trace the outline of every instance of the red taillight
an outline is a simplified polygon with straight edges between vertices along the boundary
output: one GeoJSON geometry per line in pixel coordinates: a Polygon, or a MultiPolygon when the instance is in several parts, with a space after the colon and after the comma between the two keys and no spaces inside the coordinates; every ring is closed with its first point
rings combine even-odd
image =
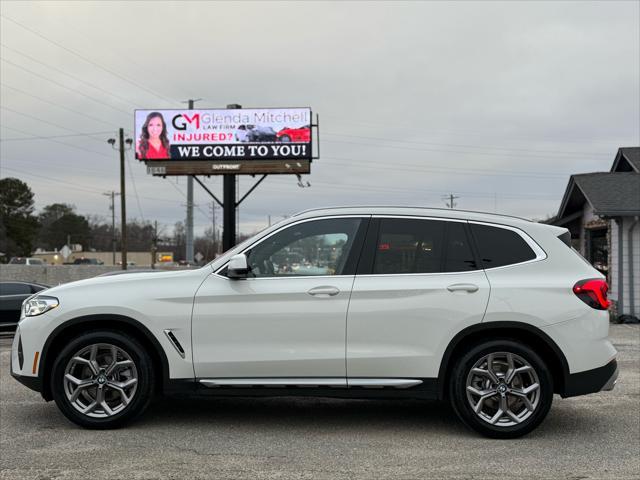
{"type": "Polygon", "coordinates": [[[601,279],[586,279],[576,283],[573,288],[573,292],[585,303],[594,309],[605,310],[611,305],[607,298],[608,286],[605,280],[601,279]]]}

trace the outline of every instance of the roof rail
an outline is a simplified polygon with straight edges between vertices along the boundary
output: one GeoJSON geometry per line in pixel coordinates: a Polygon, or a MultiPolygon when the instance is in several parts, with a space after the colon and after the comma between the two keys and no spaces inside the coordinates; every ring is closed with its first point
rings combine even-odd
{"type": "Polygon", "coordinates": [[[426,207],[422,206],[400,205],[352,205],[348,206],[318,207],[304,210],[293,214],[292,217],[296,217],[311,212],[325,210],[351,209],[354,208],[409,208],[429,210],[448,211],[452,211],[467,213],[474,213],[499,217],[504,217],[517,219],[525,221],[532,222],[532,220],[522,217],[511,215],[501,214],[490,212],[444,208],[426,207]]]}

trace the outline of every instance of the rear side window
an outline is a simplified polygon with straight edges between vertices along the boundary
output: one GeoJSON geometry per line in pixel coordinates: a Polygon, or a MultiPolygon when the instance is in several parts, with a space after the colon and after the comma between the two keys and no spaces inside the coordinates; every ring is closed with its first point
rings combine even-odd
{"type": "Polygon", "coordinates": [[[373,269],[374,274],[435,273],[440,272],[443,255],[445,223],[440,221],[389,218],[381,221],[373,269]]]}
{"type": "Polygon", "coordinates": [[[511,230],[491,226],[475,224],[470,224],[473,235],[477,245],[481,261],[482,261],[484,268],[492,268],[519,263],[535,259],[536,255],[531,248],[520,235],[511,230]]]}
{"type": "Polygon", "coordinates": [[[444,272],[461,272],[478,269],[476,264],[466,231],[464,223],[432,220],[388,218],[381,220],[372,273],[379,274],[437,273],[444,272]]]}
{"type": "Polygon", "coordinates": [[[447,222],[448,227],[447,242],[447,249],[443,271],[448,272],[460,272],[474,270],[478,269],[476,263],[469,241],[464,224],[457,222],[447,222]]]}

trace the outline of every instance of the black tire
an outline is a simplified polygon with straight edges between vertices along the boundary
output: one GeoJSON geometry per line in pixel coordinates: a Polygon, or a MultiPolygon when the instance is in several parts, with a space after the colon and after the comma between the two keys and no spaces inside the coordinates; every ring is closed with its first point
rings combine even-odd
{"type": "Polygon", "coordinates": [[[287,135],[284,135],[280,137],[279,140],[281,143],[289,143],[291,142],[291,138],[287,135]]]}
{"type": "MultiPolygon", "coordinates": [[[[64,415],[70,420],[80,426],[91,429],[109,429],[118,428],[135,419],[146,409],[152,398],[155,379],[151,361],[146,351],[138,341],[118,331],[105,330],[82,333],[70,341],[57,355],[54,362],[52,372],[52,391],[55,402],[64,415]],[[98,408],[98,413],[92,412],[85,414],[81,413],[68,397],[67,393],[69,382],[64,380],[68,368],[83,368],[82,363],[70,363],[72,358],[80,352],[90,349],[92,345],[102,345],[102,352],[110,346],[115,346],[117,350],[116,359],[128,356],[133,365],[126,368],[124,373],[132,377],[131,372],[134,372],[136,377],[135,388],[131,386],[124,393],[131,393],[126,404],[120,396],[120,409],[111,414],[106,414],[107,410],[98,408]],[[91,415],[99,415],[101,410],[104,418],[98,418],[91,415]]],[[[109,395],[117,402],[117,398],[120,394],[112,389],[108,389],[108,384],[104,387],[107,400],[109,395]]],[[[88,387],[87,395],[94,395],[98,388],[97,384],[88,387]]],[[[100,374],[105,373],[103,369],[99,369],[100,374]]],[[[90,402],[81,398],[80,401],[90,402]]],[[[88,374],[92,376],[98,378],[92,373],[88,374]]],[[[113,374],[110,378],[115,381],[113,374]]],[[[130,383],[131,378],[126,378],[130,383]]],[[[122,379],[118,378],[119,384],[122,379]]]]}
{"type": "Polygon", "coordinates": [[[458,358],[449,377],[449,398],[453,409],[465,425],[487,437],[505,439],[523,436],[535,429],[544,419],[548,413],[553,399],[553,381],[549,370],[543,360],[529,347],[513,339],[502,339],[480,343],[458,358]],[[505,394],[497,393],[481,402],[478,394],[468,392],[468,386],[474,387],[472,380],[476,382],[485,382],[485,386],[478,386],[477,391],[483,388],[485,393],[496,389],[507,379],[503,372],[497,372],[498,384],[488,376],[483,380],[484,376],[470,373],[475,366],[482,371],[489,354],[496,354],[492,370],[508,369],[507,362],[508,355],[523,367],[527,364],[532,369],[518,375],[517,386],[515,377],[511,384],[500,388],[507,389],[505,394]],[[534,406],[532,411],[523,403],[522,396],[517,396],[508,389],[512,387],[516,393],[521,392],[527,382],[534,392],[528,395],[536,400],[528,402],[528,406],[534,406]],[[511,406],[507,410],[519,419],[515,419],[505,413],[501,415],[502,399],[509,405],[514,405],[515,412],[511,412],[511,406]],[[475,402],[476,406],[481,405],[480,413],[476,413],[470,402],[475,402]],[[492,424],[489,418],[495,412],[496,424],[492,424]],[[539,385],[537,390],[534,383],[539,385]]]}

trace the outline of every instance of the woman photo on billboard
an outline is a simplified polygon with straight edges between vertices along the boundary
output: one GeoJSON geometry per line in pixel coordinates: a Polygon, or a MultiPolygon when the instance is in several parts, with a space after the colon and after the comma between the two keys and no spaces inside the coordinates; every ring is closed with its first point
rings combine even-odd
{"type": "Polygon", "coordinates": [[[137,142],[136,148],[137,158],[146,160],[151,159],[170,159],[170,144],[168,139],[166,123],[160,112],[152,112],[147,115],[145,122],[142,127],[140,136],[137,142]]]}

